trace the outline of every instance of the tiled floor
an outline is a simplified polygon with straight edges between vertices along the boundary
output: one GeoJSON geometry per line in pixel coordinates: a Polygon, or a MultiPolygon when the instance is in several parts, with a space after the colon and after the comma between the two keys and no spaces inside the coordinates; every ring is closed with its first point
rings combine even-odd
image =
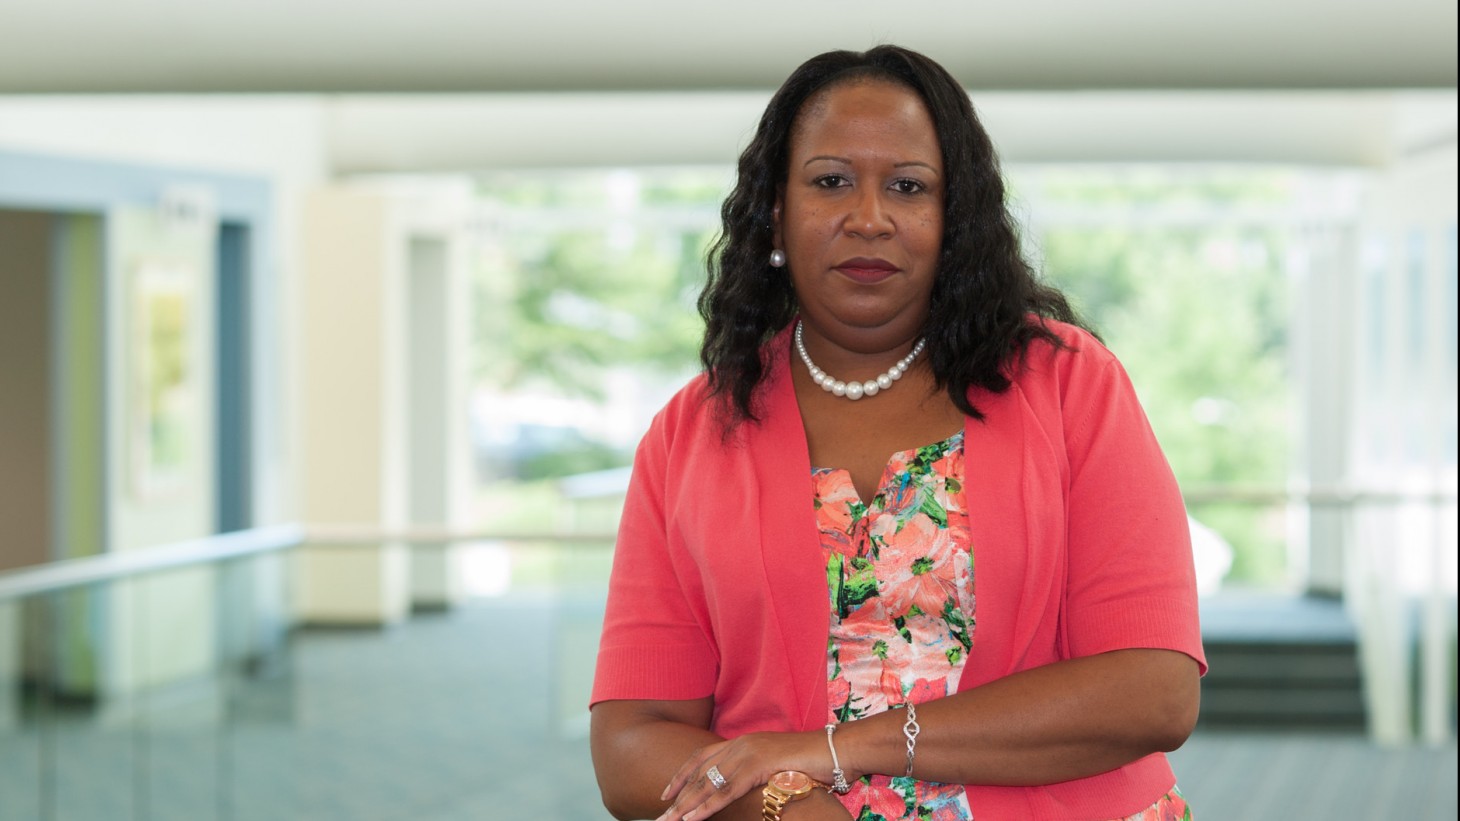
{"type": "MultiPolygon", "coordinates": [[[[446,614],[422,616],[390,631],[305,631],[294,642],[288,675],[231,683],[222,697],[214,689],[118,706],[105,718],[74,716],[44,735],[28,724],[0,731],[0,821],[52,818],[85,821],[136,819],[303,821],[477,821],[488,819],[599,821],[608,817],[600,807],[586,745],[584,711],[598,608],[580,598],[519,596],[487,601],[446,614]],[[40,788],[52,778],[57,790],[40,788]]],[[[1382,751],[1355,734],[1270,735],[1200,732],[1173,756],[1182,787],[1201,820],[1258,819],[1455,819],[1457,749],[1382,751]]]]}

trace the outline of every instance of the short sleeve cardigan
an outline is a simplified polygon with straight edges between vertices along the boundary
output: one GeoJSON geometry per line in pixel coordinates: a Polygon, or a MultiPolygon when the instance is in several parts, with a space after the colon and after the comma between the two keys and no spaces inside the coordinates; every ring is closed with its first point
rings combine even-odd
{"type": "MultiPolygon", "coordinates": [[[[828,631],[827,586],[812,506],[811,464],[789,371],[788,331],[769,343],[769,373],[758,395],[760,423],[739,425],[728,438],[702,376],[689,384],[657,415],[638,449],[616,546],[592,700],[714,698],[712,730],[726,738],[757,731],[820,730],[827,712],[825,656],[828,631]]],[[[1048,322],[1068,347],[1033,342],[1003,393],[974,390],[969,397],[986,418],[965,420],[966,501],[975,555],[979,629],[961,679],[960,691],[1058,660],[1132,647],[1179,650],[1197,660],[1205,673],[1187,520],[1179,491],[1122,366],[1095,338],[1073,326],[1048,322]]],[[[970,804],[979,821],[1112,818],[1140,811],[1175,783],[1165,756],[1157,753],[1101,775],[1039,787],[967,786],[970,804]]]]}

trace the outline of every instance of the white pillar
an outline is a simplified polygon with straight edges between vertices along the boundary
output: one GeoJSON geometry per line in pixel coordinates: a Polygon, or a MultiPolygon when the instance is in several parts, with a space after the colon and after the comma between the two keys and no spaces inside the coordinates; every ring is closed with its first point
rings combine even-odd
{"type": "MultiPolygon", "coordinates": [[[[1298,465],[1308,484],[1320,488],[1344,484],[1350,470],[1350,437],[1353,426],[1353,372],[1355,307],[1356,241],[1353,228],[1345,223],[1311,227],[1306,234],[1307,257],[1294,262],[1300,285],[1297,291],[1304,309],[1296,312],[1293,343],[1296,370],[1306,376],[1301,383],[1298,465]]],[[[1290,546],[1289,577],[1303,592],[1337,596],[1342,592],[1349,530],[1345,524],[1346,510],[1323,505],[1307,507],[1307,544],[1290,546]]]]}
{"type": "MultiPolygon", "coordinates": [[[[457,523],[459,477],[453,468],[467,448],[460,434],[466,408],[462,383],[469,341],[455,331],[463,327],[469,299],[451,225],[429,233],[412,232],[407,241],[408,356],[404,381],[409,385],[407,414],[409,418],[409,517],[411,524],[435,529],[457,523]]],[[[411,602],[416,609],[448,609],[465,598],[457,544],[449,542],[418,542],[411,544],[411,602]]]]}
{"type": "MultiPolygon", "coordinates": [[[[392,528],[406,523],[401,477],[405,468],[401,435],[399,368],[392,366],[402,355],[396,307],[401,304],[402,286],[390,260],[389,205],[380,195],[332,188],[312,194],[306,203],[300,321],[301,357],[299,387],[304,420],[299,434],[303,477],[301,511],[307,523],[392,528]]],[[[388,626],[405,618],[409,607],[409,569],[404,545],[366,542],[353,546],[307,546],[298,553],[294,590],[298,617],[305,622],[388,626]]]]}

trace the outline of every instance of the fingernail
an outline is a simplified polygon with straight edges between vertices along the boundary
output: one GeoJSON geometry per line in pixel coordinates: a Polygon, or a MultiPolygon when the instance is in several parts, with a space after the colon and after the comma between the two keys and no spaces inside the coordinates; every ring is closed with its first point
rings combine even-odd
{"type": "Polygon", "coordinates": [[[667,786],[661,794],[660,799],[662,801],[667,800],[669,796],[670,788],[671,787],[667,786]]]}

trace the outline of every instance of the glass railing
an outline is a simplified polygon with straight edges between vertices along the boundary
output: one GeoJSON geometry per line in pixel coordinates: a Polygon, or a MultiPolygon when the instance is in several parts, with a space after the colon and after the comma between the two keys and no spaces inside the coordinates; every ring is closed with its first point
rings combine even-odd
{"type": "MultiPolygon", "coordinates": [[[[0,573],[0,821],[313,820],[605,819],[587,748],[587,705],[612,553],[610,536],[317,529],[279,527],[224,535],[189,543],[0,573]],[[451,608],[417,611],[402,623],[365,629],[304,624],[297,619],[298,559],[307,550],[358,549],[362,543],[454,544],[477,595],[451,608]]],[[[1416,695],[1402,710],[1453,736],[1454,685],[1453,677],[1453,587],[1430,592],[1452,617],[1412,624],[1402,636],[1365,628],[1366,653],[1403,641],[1413,655],[1404,673],[1366,669],[1370,689],[1387,675],[1416,695]]],[[[1309,504],[1341,508],[1358,518],[1413,503],[1439,524],[1432,546],[1453,553],[1454,493],[1424,499],[1312,494],[1307,497],[1212,495],[1199,504],[1309,504]]],[[[1385,544],[1367,538],[1357,556],[1378,556],[1385,544]]],[[[1376,626],[1388,617],[1368,602],[1376,626]]]]}
{"type": "MultiPolygon", "coordinates": [[[[1382,487],[1318,487],[1281,489],[1226,486],[1186,490],[1187,507],[1195,518],[1220,530],[1223,522],[1244,522],[1233,530],[1266,543],[1237,545],[1236,559],[1269,565],[1240,567],[1242,578],[1283,579],[1289,591],[1298,591],[1317,568],[1302,566],[1314,557],[1308,546],[1323,544],[1327,593],[1339,593],[1356,630],[1369,732],[1374,740],[1394,747],[1412,744],[1444,745],[1455,741],[1457,716],[1457,530],[1457,496],[1452,473],[1440,482],[1392,483],[1382,487]],[[1297,542],[1303,543],[1299,557],[1290,553],[1297,542]],[[1274,543],[1285,547],[1282,552],[1269,549],[1274,543]]],[[[1202,575],[1200,537],[1193,529],[1199,579],[1202,575]]]]}
{"type": "Polygon", "coordinates": [[[235,818],[239,769],[248,765],[235,743],[234,732],[244,711],[252,709],[250,693],[276,686],[289,678],[289,626],[283,591],[287,584],[287,551],[301,541],[299,528],[283,527],[242,532],[144,551],[77,560],[0,575],[0,819],[235,818]]]}
{"type": "Polygon", "coordinates": [[[478,818],[603,819],[587,747],[586,708],[604,600],[610,538],[454,534],[460,550],[496,559],[503,584],[452,609],[418,612],[402,624],[364,629],[300,625],[290,617],[298,551],[346,543],[338,534],[307,538],[297,527],[241,532],[119,557],[80,560],[0,575],[0,818],[4,821],[149,819],[303,821],[478,818]]]}

